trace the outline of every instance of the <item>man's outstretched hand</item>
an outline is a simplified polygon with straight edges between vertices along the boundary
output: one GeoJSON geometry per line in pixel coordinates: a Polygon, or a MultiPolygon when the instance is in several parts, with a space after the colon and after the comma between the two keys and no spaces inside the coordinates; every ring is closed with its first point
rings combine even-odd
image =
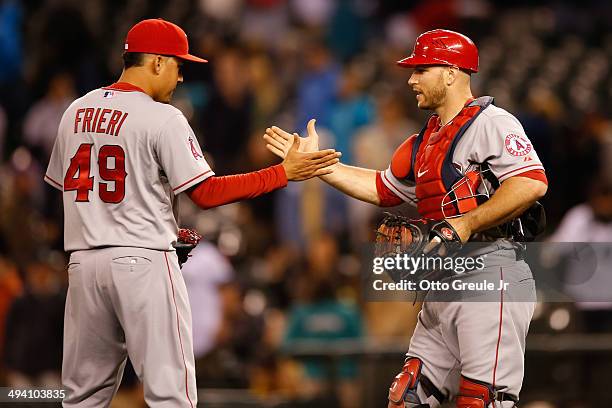
{"type": "MultiPolygon", "coordinates": [[[[309,138],[301,138],[296,134],[291,135],[287,133],[291,139],[290,141],[282,137],[278,138],[286,141],[283,143],[274,143],[278,152],[271,150],[274,153],[283,158],[282,166],[284,167],[288,180],[295,181],[300,181],[319,176],[329,174],[333,172],[332,166],[339,162],[340,153],[332,149],[320,151],[317,149],[314,151],[306,152],[302,142],[313,143],[308,141],[309,138]]],[[[308,146],[309,150],[312,147],[308,146]]]]}
{"type": "MultiPolygon", "coordinates": [[[[378,194],[376,183],[377,171],[375,170],[344,165],[338,161],[339,154],[329,167],[321,171],[317,174],[323,181],[342,192],[352,197],[362,201],[376,205],[380,205],[381,200],[378,194]]],[[[291,134],[275,126],[270,128],[266,129],[266,134],[263,136],[267,143],[266,147],[274,154],[284,159],[290,153],[291,149],[295,149],[299,152],[306,154],[319,150],[319,137],[315,128],[315,120],[311,119],[308,123],[307,128],[307,137],[300,137],[296,133],[291,134]]]]}
{"type": "Polygon", "coordinates": [[[319,150],[319,137],[315,128],[316,119],[311,119],[308,123],[307,127],[308,137],[301,137],[296,133],[291,134],[280,128],[275,126],[266,129],[266,134],[263,136],[267,143],[266,147],[274,154],[283,159],[285,158],[289,150],[293,146],[296,136],[299,141],[298,152],[315,152],[319,150]]]}

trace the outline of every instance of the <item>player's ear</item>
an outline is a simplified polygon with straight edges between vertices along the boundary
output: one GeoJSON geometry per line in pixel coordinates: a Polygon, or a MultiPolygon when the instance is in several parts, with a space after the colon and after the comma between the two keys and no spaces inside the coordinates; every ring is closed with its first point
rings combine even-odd
{"type": "Polygon", "coordinates": [[[159,55],[155,55],[153,61],[153,68],[155,75],[159,75],[162,69],[164,61],[163,58],[163,56],[159,55]]]}
{"type": "Polygon", "coordinates": [[[446,72],[444,76],[446,85],[449,86],[453,84],[457,78],[458,71],[459,71],[458,67],[452,66],[448,66],[446,72]]]}

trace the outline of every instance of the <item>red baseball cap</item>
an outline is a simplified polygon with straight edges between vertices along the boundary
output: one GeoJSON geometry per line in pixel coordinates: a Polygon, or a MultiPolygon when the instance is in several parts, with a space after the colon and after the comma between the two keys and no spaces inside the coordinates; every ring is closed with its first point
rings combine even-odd
{"type": "Polygon", "coordinates": [[[203,63],[209,62],[206,60],[189,54],[188,42],[186,33],[179,26],[159,18],[143,20],[132,27],[129,31],[126,38],[124,48],[125,52],[135,52],[174,56],[181,59],[203,63]]]}

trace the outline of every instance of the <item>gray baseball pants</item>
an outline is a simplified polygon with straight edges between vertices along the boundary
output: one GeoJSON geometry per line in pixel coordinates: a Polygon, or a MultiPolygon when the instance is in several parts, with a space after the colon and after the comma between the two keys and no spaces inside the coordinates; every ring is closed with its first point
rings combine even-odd
{"type": "Polygon", "coordinates": [[[194,360],[192,345],[191,314],[187,293],[175,253],[141,248],[112,247],[71,253],[68,269],[69,286],[65,312],[62,382],[67,394],[63,402],[63,407],[108,407],[120,384],[128,355],[138,376],[143,383],[145,399],[148,407],[195,407],[197,403],[194,360]]]}
{"type": "MultiPolygon", "coordinates": [[[[423,362],[423,372],[439,390],[452,400],[457,394],[461,375],[490,384],[518,397],[522,386],[524,366],[525,340],[536,303],[535,284],[529,266],[522,260],[517,260],[517,252],[506,242],[498,241],[479,253],[486,254],[486,268],[472,274],[464,280],[499,282],[502,278],[508,285],[508,290],[479,298],[473,296],[464,300],[448,302],[429,301],[425,300],[406,356],[420,358],[423,362]]],[[[514,406],[511,401],[495,402],[495,408],[514,406]]],[[[434,408],[441,406],[431,396],[427,401],[434,408]]]]}

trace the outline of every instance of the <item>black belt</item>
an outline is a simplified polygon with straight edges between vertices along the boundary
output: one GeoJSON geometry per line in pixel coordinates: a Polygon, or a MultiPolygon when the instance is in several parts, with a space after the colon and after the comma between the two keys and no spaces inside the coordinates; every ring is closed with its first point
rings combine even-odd
{"type": "Polygon", "coordinates": [[[519,400],[515,395],[504,392],[495,391],[494,396],[494,400],[502,402],[505,401],[511,401],[515,403],[516,404],[519,400]]]}
{"type": "MultiPolygon", "coordinates": [[[[446,401],[446,397],[433,383],[428,377],[423,374],[421,374],[419,379],[423,389],[427,397],[434,396],[438,401],[441,404],[446,401]]],[[[511,401],[515,403],[515,404],[519,402],[519,398],[514,395],[506,392],[494,391],[490,399],[501,402],[506,401],[511,401]]]]}
{"type": "Polygon", "coordinates": [[[421,383],[423,389],[427,397],[434,396],[442,404],[446,399],[445,395],[434,385],[428,377],[423,374],[421,374],[419,379],[421,383]]]}
{"type": "Polygon", "coordinates": [[[515,242],[514,250],[516,255],[516,260],[518,261],[523,260],[525,259],[526,251],[526,245],[523,243],[515,242]]]}

